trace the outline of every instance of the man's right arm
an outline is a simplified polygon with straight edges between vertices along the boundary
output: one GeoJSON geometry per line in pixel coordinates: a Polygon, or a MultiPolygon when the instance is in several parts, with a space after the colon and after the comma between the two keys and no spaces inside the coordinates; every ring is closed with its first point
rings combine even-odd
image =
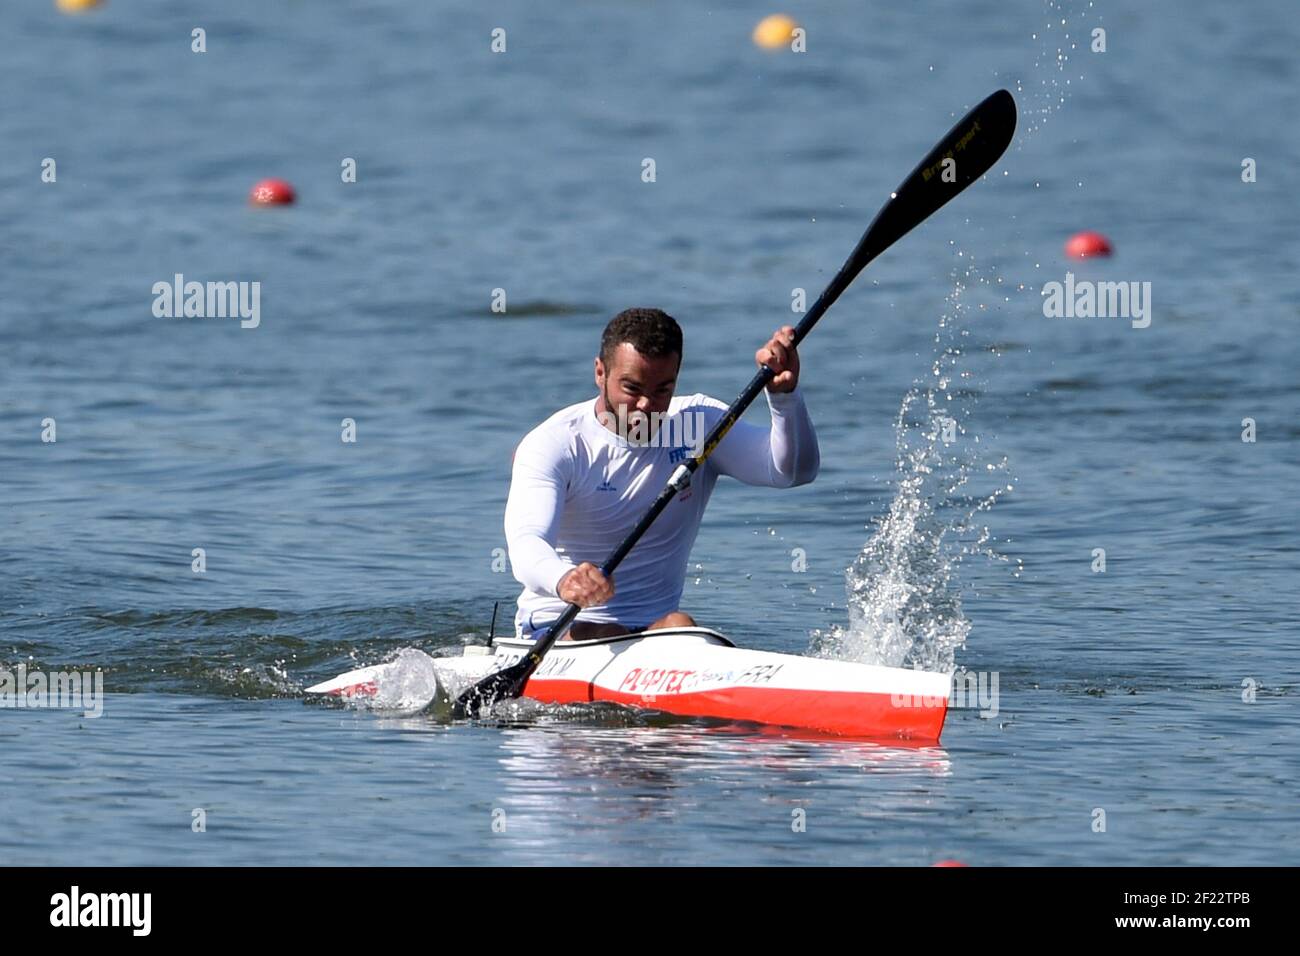
{"type": "Polygon", "coordinates": [[[574,567],[557,553],[553,546],[563,512],[568,483],[568,472],[571,462],[550,436],[531,433],[520,444],[515,453],[504,524],[513,576],[522,584],[536,593],[557,597],[557,586],[561,578],[574,567]]]}

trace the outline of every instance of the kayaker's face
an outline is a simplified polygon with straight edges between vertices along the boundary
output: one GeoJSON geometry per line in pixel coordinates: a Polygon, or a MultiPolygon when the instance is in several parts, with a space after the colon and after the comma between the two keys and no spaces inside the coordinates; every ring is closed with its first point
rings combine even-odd
{"type": "Polygon", "coordinates": [[[596,414],[607,411],[606,427],[617,433],[619,417],[626,420],[629,436],[639,431],[649,437],[667,412],[674,393],[681,357],[675,354],[661,357],[651,357],[641,354],[629,343],[622,343],[617,348],[607,369],[600,356],[595,359],[595,381],[601,392],[596,414]],[[659,417],[650,417],[657,412],[659,417]]]}

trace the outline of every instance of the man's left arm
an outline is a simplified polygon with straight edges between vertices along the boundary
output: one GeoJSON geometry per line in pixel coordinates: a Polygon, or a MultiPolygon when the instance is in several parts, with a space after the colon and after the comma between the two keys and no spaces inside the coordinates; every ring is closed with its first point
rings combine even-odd
{"type": "Polygon", "coordinates": [[[791,487],[811,482],[819,472],[820,461],[817,437],[802,394],[797,389],[800,368],[798,354],[793,342],[793,327],[787,326],[777,331],[756,354],[756,364],[765,364],[776,373],[765,391],[771,416],[771,425],[769,430],[737,421],[710,458],[720,473],[729,475],[747,484],[774,487],[791,487]]]}
{"type": "Polygon", "coordinates": [[[767,393],[771,422],[770,430],[738,420],[709,459],[719,472],[751,485],[785,488],[809,483],[818,475],[820,461],[817,437],[801,393],[767,393]]]}

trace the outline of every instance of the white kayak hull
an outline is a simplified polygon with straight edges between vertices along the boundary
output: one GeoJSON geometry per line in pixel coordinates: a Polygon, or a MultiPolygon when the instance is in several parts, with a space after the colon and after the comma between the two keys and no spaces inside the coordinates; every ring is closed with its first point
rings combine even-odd
{"type": "MultiPolygon", "coordinates": [[[[952,675],[736,648],[722,635],[702,627],[662,629],[602,640],[555,643],[525,687],[525,696],[546,703],[577,703],[601,701],[681,715],[719,718],[812,730],[847,736],[937,741],[946,716],[952,675]]],[[[464,657],[426,658],[437,681],[435,691],[432,676],[412,677],[408,650],[405,667],[397,667],[401,660],[358,670],[310,688],[308,692],[374,703],[392,699],[395,709],[412,710],[419,704],[421,679],[430,704],[436,697],[453,698],[482,678],[521,659],[531,646],[531,641],[499,638],[491,648],[468,648],[464,657]],[[394,692],[391,684],[400,677],[405,686],[394,692]]]]}

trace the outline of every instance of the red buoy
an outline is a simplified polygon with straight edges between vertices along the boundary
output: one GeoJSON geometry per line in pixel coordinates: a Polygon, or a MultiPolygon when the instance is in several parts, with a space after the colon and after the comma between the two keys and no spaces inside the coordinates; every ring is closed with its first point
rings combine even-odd
{"type": "Polygon", "coordinates": [[[250,202],[255,205],[280,205],[293,203],[297,197],[291,184],[284,180],[276,178],[269,178],[260,181],[254,185],[250,193],[250,202]]]}
{"type": "Polygon", "coordinates": [[[1085,230],[1075,234],[1068,239],[1065,245],[1065,254],[1071,258],[1086,258],[1100,256],[1108,256],[1112,254],[1112,248],[1108,239],[1098,232],[1085,230]]]}
{"type": "Polygon", "coordinates": [[[966,867],[966,864],[956,860],[948,859],[946,860],[942,860],[932,864],[932,867],[966,867]]]}

